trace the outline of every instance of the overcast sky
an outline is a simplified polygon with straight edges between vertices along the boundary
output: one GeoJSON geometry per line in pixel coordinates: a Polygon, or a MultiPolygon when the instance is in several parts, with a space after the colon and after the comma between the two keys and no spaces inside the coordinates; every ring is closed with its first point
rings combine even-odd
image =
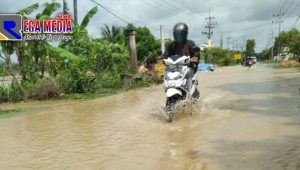
{"type": "MultiPolygon", "coordinates": [[[[213,21],[218,23],[213,31],[213,38],[215,45],[220,45],[221,33],[223,33],[223,46],[227,48],[227,37],[233,37],[236,41],[243,42],[253,37],[256,41],[256,50],[260,51],[268,45],[268,38],[272,36],[268,34],[272,33],[272,20],[277,21],[273,14],[278,14],[280,6],[285,13],[282,25],[282,30],[287,30],[291,29],[300,14],[300,0],[233,0],[229,1],[221,0],[94,0],[101,4],[117,12],[118,15],[127,21],[136,25],[141,26],[146,25],[157,38],[159,38],[159,25],[163,24],[165,28],[164,33],[166,38],[170,38],[173,25],[179,22],[184,22],[188,24],[190,30],[189,39],[193,40],[199,45],[206,42],[206,36],[201,33],[208,30],[205,29],[206,22],[205,18],[209,16],[209,7],[211,10],[211,15],[217,19],[213,21]]],[[[116,24],[122,26],[128,25],[126,23],[99,7],[98,12],[91,21],[88,27],[90,36],[95,37],[100,37],[100,29],[105,24],[111,25],[116,24]]],[[[13,13],[31,4],[37,2],[41,5],[46,2],[51,2],[51,0],[0,0],[0,13],[13,13]]],[[[78,0],[78,17],[80,22],[88,10],[97,5],[90,0],[78,0]]],[[[278,35],[278,24],[273,24],[274,35],[278,35]]],[[[69,0],[70,13],[73,13],[73,0],[69,0]]],[[[296,24],[296,28],[300,29],[300,21],[296,24]]],[[[56,2],[62,2],[62,0],[56,0],[56,2]]],[[[231,43],[229,48],[232,48],[231,43]]]]}

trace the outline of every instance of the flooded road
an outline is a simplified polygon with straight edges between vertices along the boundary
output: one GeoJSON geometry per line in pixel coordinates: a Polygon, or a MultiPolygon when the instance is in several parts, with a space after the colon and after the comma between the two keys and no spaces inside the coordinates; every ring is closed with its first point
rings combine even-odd
{"type": "Polygon", "coordinates": [[[122,169],[126,170],[139,169],[165,169],[230,170],[300,170],[300,90],[300,72],[295,70],[287,69],[282,70],[274,69],[265,65],[258,65],[254,68],[249,70],[239,66],[224,68],[216,72],[208,73],[198,73],[200,87],[201,99],[196,107],[192,109],[193,114],[183,113],[171,124],[163,121],[160,116],[165,100],[162,86],[156,86],[139,90],[131,91],[118,95],[92,100],[32,102],[26,103],[0,105],[1,109],[31,108],[30,113],[26,113],[15,116],[0,118],[0,169],[10,170],[21,169],[71,169],[122,169]]]}

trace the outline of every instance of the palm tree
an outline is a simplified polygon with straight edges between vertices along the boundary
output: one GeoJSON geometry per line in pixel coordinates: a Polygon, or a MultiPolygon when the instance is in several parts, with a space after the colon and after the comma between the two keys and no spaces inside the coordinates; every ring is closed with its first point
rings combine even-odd
{"type": "Polygon", "coordinates": [[[26,17],[36,10],[39,6],[39,5],[40,4],[36,3],[34,4],[33,4],[25,8],[20,10],[18,13],[18,14],[22,15],[23,18],[28,18],[26,17]]]}
{"type": "Polygon", "coordinates": [[[69,10],[67,0],[63,0],[63,14],[68,14],[69,12],[69,10]]]}
{"type": "Polygon", "coordinates": [[[106,40],[113,43],[116,43],[117,39],[117,36],[122,33],[122,28],[116,25],[113,25],[110,29],[109,27],[106,23],[102,29],[101,27],[101,34],[104,40],[106,40]]]}

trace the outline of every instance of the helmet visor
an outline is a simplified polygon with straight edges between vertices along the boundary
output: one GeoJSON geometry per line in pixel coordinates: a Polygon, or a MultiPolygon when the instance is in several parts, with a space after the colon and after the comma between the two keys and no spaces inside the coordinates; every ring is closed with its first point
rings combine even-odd
{"type": "Polygon", "coordinates": [[[174,36],[175,41],[180,42],[182,42],[186,40],[186,35],[182,34],[175,34],[175,38],[174,36]]]}

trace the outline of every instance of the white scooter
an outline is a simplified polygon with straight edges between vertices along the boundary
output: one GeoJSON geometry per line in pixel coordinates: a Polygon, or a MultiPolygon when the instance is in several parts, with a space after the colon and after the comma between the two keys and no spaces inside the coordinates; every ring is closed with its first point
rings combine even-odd
{"type": "Polygon", "coordinates": [[[175,56],[171,56],[164,60],[165,65],[166,65],[164,77],[164,85],[166,97],[166,109],[165,116],[167,121],[172,122],[174,117],[175,107],[180,101],[188,101],[195,102],[199,97],[199,92],[197,89],[198,82],[194,73],[194,70],[188,66],[190,63],[190,57],[188,56],[183,56],[173,55],[175,56]]]}

